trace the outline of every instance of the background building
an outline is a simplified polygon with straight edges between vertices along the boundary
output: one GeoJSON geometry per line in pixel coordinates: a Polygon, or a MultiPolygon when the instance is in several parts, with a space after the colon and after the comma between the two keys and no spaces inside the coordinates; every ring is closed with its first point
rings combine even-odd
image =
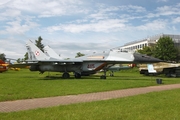
{"type": "Polygon", "coordinates": [[[172,38],[173,42],[174,42],[175,46],[180,48],[180,35],[166,34],[159,34],[154,36],[148,37],[146,38],[141,40],[130,42],[126,44],[123,46],[121,46],[113,49],[118,49],[122,51],[134,52],[139,49],[141,49],[146,46],[151,46],[155,44],[156,44],[156,42],[160,39],[158,38],[163,37],[170,36],[168,37],[172,38]]]}

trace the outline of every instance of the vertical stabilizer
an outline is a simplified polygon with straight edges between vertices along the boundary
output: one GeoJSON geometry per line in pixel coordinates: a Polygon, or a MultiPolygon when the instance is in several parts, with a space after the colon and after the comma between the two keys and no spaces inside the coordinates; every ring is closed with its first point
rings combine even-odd
{"type": "Polygon", "coordinates": [[[50,57],[52,58],[59,59],[63,59],[49,46],[45,46],[44,49],[44,53],[50,57]]]}
{"type": "Polygon", "coordinates": [[[157,72],[154,68],[153,64],[147,64],[149,74],[150,73],[157,73],[157,72]]]}
{"type": "Polygon", "coordinates": [[[49,57],[42,52],[33,42],[29,40],[26,44],[27,52],[28,52],[28,56],[29,60],[47,60],[51,58],[49,57]]]}

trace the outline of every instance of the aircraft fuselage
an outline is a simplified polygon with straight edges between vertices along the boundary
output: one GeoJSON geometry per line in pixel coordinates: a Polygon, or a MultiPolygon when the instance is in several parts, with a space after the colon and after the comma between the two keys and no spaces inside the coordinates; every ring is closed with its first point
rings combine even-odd
{"type": "Polygon", "coordinates": [[[106,66],[106,63],[104,62],[82,62],[84,63],[74,64],[66,64],[64,65],[60,64],[62,65],[54,64],[47,64],[31,65],[30,67],[30,71],[40,71],[42,73],[46,71],[61,72],[76,72],[80,74],[87,73],[85,74],[92,73],[96,73],[96,71],[98,71],[102,69],[106,66]]]}

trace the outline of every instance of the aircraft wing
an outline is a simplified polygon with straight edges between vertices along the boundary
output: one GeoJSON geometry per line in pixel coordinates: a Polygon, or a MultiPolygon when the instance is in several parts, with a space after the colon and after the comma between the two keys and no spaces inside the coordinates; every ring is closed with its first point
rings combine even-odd
{"type": "Polygon", "coordinates": [[[97,61],[105,62],[109,64],[114,64],[129,63],[149,63],[162,62],[162,60],[156,58],[141,54],[136,53],[132,53],[118,52],[115,51],[114,53],[113,51],[108,54],[98,55],[94,55],[88,56],[82,61],[94,61],[99,62],[97,61]]]}
{"type": "Polygon", "coordinates": [[[39,63],[35,62],[31,62],[33,63],[21,63],[13,64],[9,64],[8,67],[17,68],[26,68],[28,66],[34,65],[39,63]]]}
{"type": "Polygon", "coordinates": [[[84,61],[80,60],[29,60],[23,63],[9,65],[9,67],[24,68],[28,66],[35,65],[39,65],[42,64],[40,65],[44,64],[59,65],[63,65],[74,64],[81,63],[84,61]]]}
{"type": "Polygon", "coordinates": [[[82,60],[72,60],[74,59],[70,60],[72,59],[66,60],[53,59],[51,60],[28,60],[25,62],[31,63],[35,62],[36,63],[68,63],[66,64],[73,63],[81,63],[84,61],[82,60]]]}

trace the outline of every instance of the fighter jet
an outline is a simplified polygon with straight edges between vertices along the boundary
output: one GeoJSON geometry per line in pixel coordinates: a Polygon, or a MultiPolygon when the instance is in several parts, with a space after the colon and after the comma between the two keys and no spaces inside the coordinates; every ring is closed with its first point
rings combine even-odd
{"type": "Polygon", "coordinates": [[[41,51],[32,41],[28,41],[26,45],[27,50],[29,57],[28,55],[29,60],[27,60],[25,65],[29,65],[30,67],[30,71],[40,71],[40,73],[43,73],[47,71],[59,72],[63,72],[62,78],[66,79],[70,77],[70,76],[69,72],[73,72],[76,79],[77,78],[81,78],[81,76],[83,76],[93,74],[103,69],[105,74],[100,77],[102,79],[106,79],[106,73],[107,69],[115,64],[130,63],[149,63],[160,62],[161,60],[159,59],[140,54],[136,53],[132,53],[122,52],[118,50],[111,50],[107,52],[98,53],[94,53],[90,55],[86,55],[81,57],[65,60],[64,60],[60,58],[55,58],[48,56],[41,51]]]}
{"type": "MultiPolygon", "coordinates": [[[[111,73],[108,75],[113,76],[114,76],[114,72],[122,70],[129,69],[133,68],[133,66],[131,66],[127,65],[129,66],[125,66],[121,64],[117,64],[112,66],[111,66],[106,69],[106,71],[109,71],[111,73]]],[[[50,57],[60,59],[64,59],[58,55],[50,46],[45,46],[44,49],[44,53],[50,57]]],[[[104,71],[102,70],[101,70],[99,71],[104,71]]]]}

